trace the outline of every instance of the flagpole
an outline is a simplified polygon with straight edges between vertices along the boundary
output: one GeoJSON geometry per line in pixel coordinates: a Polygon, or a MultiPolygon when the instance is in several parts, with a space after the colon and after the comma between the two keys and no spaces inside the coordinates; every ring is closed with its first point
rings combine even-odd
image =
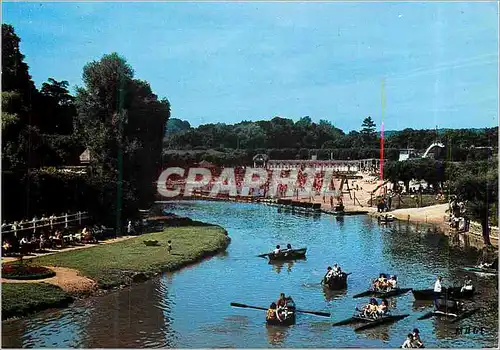
{"type": "MultiPolygon", "coordinates": [[[[384,168],[384,125],[385,103],[385,94],[384,87],[385,83],[384,79],[382,79],[381,86],[381,95],[382,109],[381,124],[381,128],[380,149],[380,178],[381,184],[382,185],[384,181],[383,166],[384,168]]],[[[382,191],[384,191],[382,187],[381,185],[381,190],[382,191]]]]}

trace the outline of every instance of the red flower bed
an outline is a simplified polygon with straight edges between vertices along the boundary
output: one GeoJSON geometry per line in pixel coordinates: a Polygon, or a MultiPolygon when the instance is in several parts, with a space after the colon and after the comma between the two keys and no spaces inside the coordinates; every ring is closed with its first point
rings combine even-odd
{"type": "Polygon", "coordinates": [[[30,280],[42,279],[51,277],[55,276],[55,272],[52,270],[45,267],[39,266],[35,266],[18,263],[11,263],[7,264],[2,264],[2,277],[7,279],[30,280]]]}

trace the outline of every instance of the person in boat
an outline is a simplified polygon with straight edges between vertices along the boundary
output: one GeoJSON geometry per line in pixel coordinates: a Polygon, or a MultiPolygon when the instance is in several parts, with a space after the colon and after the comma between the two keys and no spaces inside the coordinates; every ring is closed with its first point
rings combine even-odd
{"type": "Polygon", "coordinates": [[[412,333],[412,335],[413,339],[411,343],[413,348],[424,348],[424,345],[419,335],[419,329],[415,328],[412,333]]]}
{"type": "Polygon", "coordinates": [[[462,294],[465,291],[472,291],[473,289],[472,281],[470,277],[471,276],[467,276],[462,287],[460,291],[462,294]]]}
{"type": "Polygon", "coordinates": [[[376,314],[378,309],[378,303],[376,299],[375,298],[371,298],[369,303],[362,309],[362,314],[364,317],[368,317],[372,318],[377,315],[376,314]]]}
{"type": "Polygon", "coordinates": [[[276,304],[278,309],[280,308],[284,308],[286,306],[287,302],[287,298],[286,298],[284,293],[280,293],[280,296],[276,304]]]}
{"type": "Polygon", "coordinates": [[[385,274],[381,273],[378,279],[375,280],[373,285],[375,290],[381,290],[385,289],[387,285],[387,281],[386,276],[385,274]]]}
{"type": "Polygon", "coordinates": [[[442,279],[441,276],[438,276],[434,286],[433,292],[434,290],[434,299],[436,303],[437,298],[440,297],[441,293],[443,292],[443,288],[441,284],[442,279]]]}
{"type": "Polygon", "coordinates": [[[334,266],[332,270],[333,272],[333,277],[339,277],[342,273],[340,266],[337,265],[339,264],[334,264],[334,266]]]}
{"type": "Polygon", "coordinates": [[[291,244],[287,244],[287,248],[282,250],[283,254],[284,252],[286,256],[287,254],[292,252],[293,249],[292,248],[291,244]]]}
{"type": "Polygon", "coordinates": [[[276,255],[280,254],[281,251],[280,246],[281,245],[277,245],[275,249],[273,250],[273,254],[276,255]]]}
{"type": "Polygon", "coordinates": [[[397,287],[397,279],[395,275],[391,275],[388,281],[387,280],[388,289],[396,289],[397,287]]]}
{"type": "Polygon", "coordinates": [[[379,317],[382,317],[386,315],[389,310],[389,305],[387,300],[385,299],[383,299],[380,305],[378,305],[376,314],[378,318],[379,317]]]}
{"type": "Polygon", "coordinates": [[[331,266],[328,266],[327,271],[326,275],[325,273],[324,281],[326,282],[330,281],[330,280],[333,276],[333,270],[331,266]]]}
{"type": "Polygon", "coordinates": [[[276,303],[272,302],[270,306],[268,310],[267,309],[266,320],[273,320],[277,319],[277,307],[276,303]]]}
{"type": "Polygon", "coordinates": [[[412,333],[409,333],[405,341],[401,347],[402,348],[412,348],[413,337],[412,333]]]}

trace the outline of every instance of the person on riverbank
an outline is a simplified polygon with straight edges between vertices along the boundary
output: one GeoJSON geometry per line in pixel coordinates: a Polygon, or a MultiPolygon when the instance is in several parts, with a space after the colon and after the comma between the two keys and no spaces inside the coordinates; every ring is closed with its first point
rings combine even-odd
{"type": "Polygon", "coordinates": [[[172,244],[171,240],[168,240],[167,245],[167,249],[170,254],[172,250],[172,244]]]}

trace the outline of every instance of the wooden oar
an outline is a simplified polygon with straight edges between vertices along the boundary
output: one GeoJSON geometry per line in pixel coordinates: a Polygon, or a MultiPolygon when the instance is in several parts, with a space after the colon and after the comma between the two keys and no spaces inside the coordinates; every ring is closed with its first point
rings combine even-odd
{"type": "Polygon", "coordinates": [[[294,310],[297,312],[316,315],[318,316],[329,317],[332,315],[330,313],[314,311],[300,310],[294,310]]]}
{"type": "MultiPolygon", "coordinates": [[[[319,316],[330,317],[331,315],[330,313],[313,311],[301,310],[296,309],[295,312],[310,314],[316,315],[319,316]]],[[[248,308],[262,310],[268,310],[268,308],[267,308],[252,306],[244,304],[231,302],[230,305],[234,307],[248,308]]]]}
{"type": "Polygon", "coordinates": [[[259,257],[263,258],[269,256],[270,253],[267,253],[258,255],[256,256],[259,257]]]}
{"type": "Polygon", "coordinates": [[[434,314],[434,311],[430,311],[432,312],[429,312],[418,318],[417,320],[422,320],[431,318],[434,314]]]}
{"type": "Polygon", "coordinates": [[[373,294],[377,292],[369,290],[355,295],[354,294],[353,298],[358,298],[368,296],[373,294]]]}
{"type": "Polygon", "coordinates": [[[234,307],[247,308],[262,310],[268,310],[268,308],[258,307],[256,306],[252,306],[244,304],[237,303],[231,302],[230,305],[234,307]]]}

